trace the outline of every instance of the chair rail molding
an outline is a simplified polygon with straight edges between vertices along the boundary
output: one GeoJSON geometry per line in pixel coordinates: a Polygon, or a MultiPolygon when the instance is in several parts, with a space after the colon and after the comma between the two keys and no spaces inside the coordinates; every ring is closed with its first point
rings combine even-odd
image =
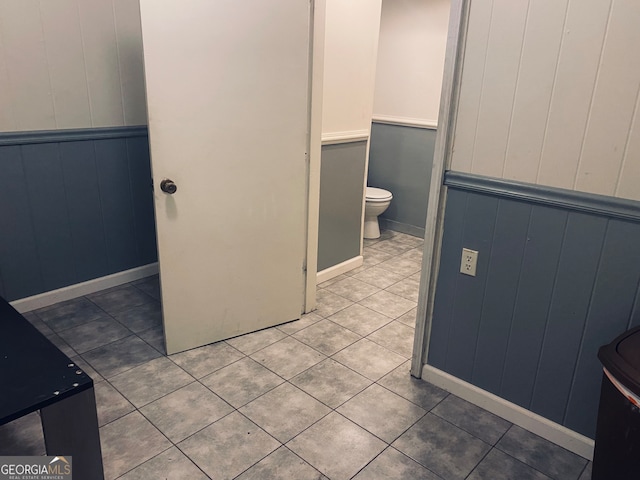
{"type": "Polygon", "coordinates": [[[370,132],[368,129],[362,129],[362,130],[322,133],[322,145],[329,145],[354,142],[365,141],[369,140],[370,132]]]}
{"type": "Polygon", "coordinates": [[[376,123],[403,126],[436,130],[437,128],[437,120],[405,117],[389,115],[374,114],[371,122],[376,123]]]}

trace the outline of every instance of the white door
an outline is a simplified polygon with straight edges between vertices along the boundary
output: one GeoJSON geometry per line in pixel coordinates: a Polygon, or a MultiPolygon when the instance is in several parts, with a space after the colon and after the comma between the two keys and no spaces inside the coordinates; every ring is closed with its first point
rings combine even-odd
{"type": "Polygon", "coordinates": [[[303,308],[307,202],[307,174],[306,154],[308,146],[309,102],[310,1],[304,0],[140,0],[150,137],[165,335],[168,354],[174,353],[299,318],[303,308]],[[178,188],[172,195],[160,189],[162,179],[171,179],[178,188]]]}

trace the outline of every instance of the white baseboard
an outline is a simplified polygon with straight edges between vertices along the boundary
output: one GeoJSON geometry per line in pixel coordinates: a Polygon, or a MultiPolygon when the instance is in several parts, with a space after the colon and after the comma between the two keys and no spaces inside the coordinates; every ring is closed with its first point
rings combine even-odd
{"type": "Polygon", "coordinates": [[[51,305],[109,288],[150,276],[158,273],[158,262],[154,263],[83,282],[10,302],[10,303],[18,312],[22,313],[51,305]]]}
{"type": "Polygon", "coordinates": [[[399,222],[381,217],[378,217],[379,223],[382,228],[399,232],[425,239],[425,229],[420,227],[415,226],[399,222]]]}
{"type": "Polygon", "coordinates": [[[353,269],[360,267],[363,263],[363,256],[357,256],[338,264],[323,270],[317,273],[317,285],[331,279],[353,269]]]}
{"type": "Polygon", "coordinates": [[[574,453],[590,460],[593,458],[594,440],[589,438],[508,401],[438,369],[424,364],[421,378],[459,397],[536,434],[574,453]]]}

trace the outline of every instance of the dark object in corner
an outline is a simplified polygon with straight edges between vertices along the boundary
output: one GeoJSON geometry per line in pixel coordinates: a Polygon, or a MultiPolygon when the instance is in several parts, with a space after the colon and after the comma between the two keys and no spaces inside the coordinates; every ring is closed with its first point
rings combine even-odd
{"type": "Polygon", "coordinates": [[[104,479],[93,380],[80,369],[63,353],[6,301],[0,297],[0,381],[2,388],[0,395],[0,426],[36,410],[40,412],[47,454],[73,456],[73,478],[99,480],[104,479]]]}
{"type": "Polygon", "coordinates": [[[598,356],[604,367],[598,416],[592,476],[592,480],[625,480],[638,479],[640,475],[640,326],[626,332],[618,337],[609,344],[601,347],[598,356]]]}

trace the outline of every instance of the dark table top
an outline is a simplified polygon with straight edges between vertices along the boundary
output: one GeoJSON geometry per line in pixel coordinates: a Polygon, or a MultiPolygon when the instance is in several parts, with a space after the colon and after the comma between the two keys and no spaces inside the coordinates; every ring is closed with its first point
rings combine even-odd
{"type": "Polygon", "coordinates": [[[50,405],[92,387],[93,380],[75,364],[6,301],[0,297],[0,426],[22,416],[50,405]]]}

